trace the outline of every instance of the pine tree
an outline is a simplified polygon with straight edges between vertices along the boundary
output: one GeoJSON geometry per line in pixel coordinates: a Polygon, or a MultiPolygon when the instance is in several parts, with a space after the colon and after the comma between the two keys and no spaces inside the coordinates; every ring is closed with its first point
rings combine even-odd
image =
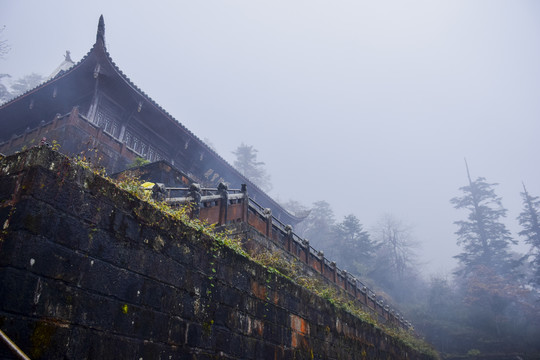
{"type": "Polygon", "coordinates": [[[365,275],[372,267],[373,260],[377,247],[376,242],[371,239],[369,233],[363,229],[363,226],[355,215],[351,214],[344,217],[343,221],[334,226],[333,232],[335,239],[336,254],[337,256],[336,260],[346,269],[360,275],[365,275]]]}
{"type": "Polygon", "coordinates": [[[242,143],[233,153],[236,157],[234,164],[235,168],[247,178],[265,191],[270,191],[272,187],[269,176],[264,168],[264,162],[257,161],[257,151],[253,146],[242,143]]]}
{"type": "Polygon", "coordinates": [[[464,248],[462,252],[455,256],[463,267],[455,273],[459,275],[465,275],[473,271],[476,266],[486,266],[494,268],[498,272],[503,272],[514,268],[516,264],[512,260],[509,251],[509,244],[515,243],[506,227],[500,220],[506,216],[506,209],[502,207],[501,198],[496,195],[493,187],[498,184],[488,184],[482,176],[472,181],[467,167],[469,185],[459,188],[463,192],[463,196],[450,199],[456,209],[465,209],[469,211],[468,219],[454,222],[459,228],[456,232],[458,239],[457,243],[464,248]]]}
{"type": "Polygon", "coordinates": [[[329,203],[325,201],[316,201],[313,205],[309,212],[309,215],[294,229],[300,236],[309,240],[314,248],[324,251],[331,260],[333,255],[333,248],[331,243],[332,239],[332,230],[335,223],[335,215],[329,203]]]}
{"type": "Polygon", "coordinates": [[[458,225],[458,244],[462,246],[463,251],[455,257],[460,261],[461,268],[454,273],[461,276],[460,283],[462,300],[469,320],[469,326],[484,334],[487,340],[491,343],[507,338],[519,332],[523,338],[526,322],[522,322],[522,316],[530,306],[527,300],[530,292],[518,281],[520,277],[518,266],[521,262],[517,256],[513,258],[510,249],[510,245],[515,243],[505,225],[501,222],[506,214],[506,209],[502,206],[501,198],[496,195],[494,188],[497,184],[487,183],[484,177],[480,177],[472,181],[467,167],[469,185],[461,188],[463,196],[451,199],[456,209],[465,209],[469,211],[467,220],[454,222],[458,225]]]}
{"type": "Polygon", "coordinates": [[[518,218],[520,225],[524,228],[518,235],[525,237],[525,240],[531,247],[529,254],[532,258],[531,262],[533,273],[533,277],[532,282],[539,286],[540,286],[540,198],[531,196],[527,191],[524,184],[523,187],[524,190],[521,194],[524,207],[518,218]]]}

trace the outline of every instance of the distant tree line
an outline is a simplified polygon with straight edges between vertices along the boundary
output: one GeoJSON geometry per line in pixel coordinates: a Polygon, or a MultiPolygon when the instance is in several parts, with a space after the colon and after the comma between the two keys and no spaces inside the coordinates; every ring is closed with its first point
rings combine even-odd
{"type": "Polygon", "coordinates": [[[32,73],[21,77],[13,81],[10,81],[11,77],[9,74],[5,74],[0,73],[0,104],[4,103],[10,100],[27,91],[32,89],[44,81],[46,81],[44,77],[36,73],[32,73]]]}
{"type": "Polygon", "coordinates": [[[472,181],[467,168],[468,184],[460,189],[462,195],[452,198],[451,202],[456,209],[467,211],[466,220],[457,220],[457,243],[463,251],[454,256],[459,262],[454,272],[453,284],[448,278],[434,277],[427,288],[427,302],[411,307],[418,326],[427,339],[445,353],[459,354],[480,358],[483,354],[498,355],[514,354],[526,358],[540,358],[540,228],[539,223],[540,199],[529,194],[524,185],[521,193],[524,208],[517,219],[522,229],[518,234],[531,248],[525,255],[512,252],[511,245],[518,243],[503,222],[507,211],[502,204],[502,199],[495,194],[495,183],[489,183],[482,176],[472,181]]]}
{"type": "MultiPolygon", "coordinates": [[[[416,283],[420,277],[417,265],[417,255],[415,251],[417,244],[413,239],[411,227],[407,225],[391,214],[384,214],[372,228],[370,233],[354,214],[348,214],[340,221],[336,221],[334,213],[329,203],[325,201],[316,201],[309,210],[299,205],[295,200],[283,204],[285,208],[294,213],[308,213],[307,217],[295,228],[295,232],[300,236],[309,240],[311,245],[316,249],[324,252],[325,257],[336,262],[340,268],[348,271],[389,299],[394,298],[399,300],[408,299],[412,301],[416,298],[415,291],[411,288],[410,283],[416,283]]],[[[394,305],[398,307],[397,300],[394,305]]]]}
{"type": "Polygon", "coordinates": [[[354,214],[350,214],[337,222],[329,202],[319,200],[309,209],[294,200],[283,204],[292,213],[310,213],[295,229],[296,233],[308,239],[314,248],[324,251],[326,257],[337,262],[339,267],[352,273],[386,296],[412,320],[418,331],[446,357],[477,358],[484,356],[521,356],[525,358],[540,358],[540,197],[530,195],[524,185],[522,195],[523,209],[517,220],[522,229],[518,234],[531,249],[524,255],[511,251],[511,245],[517,242],[502,221],[507,213],[495,191],[496,184],[488,183],[482,176],[473,181],[468,175],[468,184],[460,189],[461,195],[450,200],[454,207],[467,213],[466,219],[456,221],[456,240],[462,251],[454,256],[459,264],[451,276],[434,276],[428,281],[422,277],[415,250],[417,245],[412,236],[411,228],[392,215],[384,215],[369,233],[354,214]]]}

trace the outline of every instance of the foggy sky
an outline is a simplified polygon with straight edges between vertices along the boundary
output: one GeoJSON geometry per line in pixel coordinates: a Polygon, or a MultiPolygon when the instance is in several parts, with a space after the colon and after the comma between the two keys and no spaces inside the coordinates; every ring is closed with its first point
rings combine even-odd
{"type": "Polygon", "coordinates": [[[91,1],[0,1],[0,26],[7,25],[2,37],[8,40],[12,49],[5,60],[0,60],[0,73],[10,73],[14,78],[33,72],[48,75],[60,64],[67,49],[76,63],[93,46],[99,15],[105,15],[106,45],[114,61],[133,82],[201,139],[207,138],[224,158],[233,163],[232,151],[242,142],[255,146],[273,180],[272,196],[283,202],[293,198],[307,205],[319,200],[329,201],[339,218],[353,212],[368,230],[383,213],[390,213],[412,225],[414,237],[421,242],[420,253],[427,273],[449,272],[455,264],[451,257],[459,252],[453,222],[467,215],[452,208],[449,201],[467,181],[464,162],[467,157],[473,178],[481,176],[500,184],[496,190],[509,212],[506,224],[515,233],[520,230],[515,219],[522,207],[519,195],[522,180],[532,195],[540,195],[540,100],[540,3],[533,1],[265,1],[91,1]]]}

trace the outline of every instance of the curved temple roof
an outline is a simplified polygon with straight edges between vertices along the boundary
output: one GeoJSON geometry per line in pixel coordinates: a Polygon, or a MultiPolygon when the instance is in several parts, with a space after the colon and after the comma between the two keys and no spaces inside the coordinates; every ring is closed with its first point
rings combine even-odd
{"type": "MultiPolygon", "coordinates": [[[[86,72],[93,71],[94,78],[105,76],[125,92],[126,87],[130,93],[129,97],[138,101],[139,105],[139,112],[141,107],[149,107],[153,109],[153,113],[159,114],[157,118],[152,118],[152,127],[161,130],[174,128],[174,131],[162,131],[158,134],[171,144],[178,144],[178,139],[174,136],[181,133],[200,148],[204,150],[206,160],[216,164],[227,172],[228,177],[236,178],[239,182],[247,184],[250,193],[262,206],[271,208],[275,216],[285,222],[294,225],[303,219],[289,213],[263,191],[240,173],[224,159],[189,130],[133,83],[119,68],[112,59],[106,48],[105,41],[105,26],[102,14],[99,19],[95,43],[88,53],[75,65],[71,59],[67,51],[65,59],[51,75],[47,81],[4,104],[0,108],[0,122],[5,123],[3,114],[8,117],[16,110],[9,111],[10,108],[21,108],[25,105],[19,105],[24,99],[41,90],[54,84],[82,69],[86,72]]],[[[237,187],[241,184],[233,184],[237,187]]]]}

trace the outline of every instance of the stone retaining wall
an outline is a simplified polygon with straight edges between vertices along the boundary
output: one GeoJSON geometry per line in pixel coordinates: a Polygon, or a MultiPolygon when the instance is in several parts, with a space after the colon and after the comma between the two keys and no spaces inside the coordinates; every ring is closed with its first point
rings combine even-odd
{"type": "MultiPolygon", "coordinates": [[[[138,200],[89,170],[72,164],[69,159],[43,146],[0,159],[0,223],[3,227],[0,243],[0,328],[32,358],[101,359],[427,359],[393,338],[290,281],[272,272],[199,232],[167,217],[150,205],[138,200]]],[[[9,349],[0,343],[0,358],[9,358],[9,349]]]]}

